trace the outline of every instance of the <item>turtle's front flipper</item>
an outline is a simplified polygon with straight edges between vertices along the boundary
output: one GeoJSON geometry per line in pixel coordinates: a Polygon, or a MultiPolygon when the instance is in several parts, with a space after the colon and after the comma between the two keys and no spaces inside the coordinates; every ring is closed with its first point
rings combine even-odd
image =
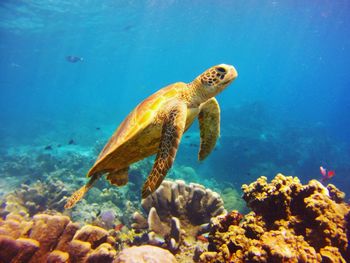
{"type": "Polygon", "coordinates": [[[200,112],[198,117],[199,121],[200,131],[200,148],[198,158],[200,161],[205,159],[210,153],[214,148],[217,140],[220,134],[220,108],[218,103],[215,98],[211,98],[211,99],[201,105],[200,106],[200,112]]]}
{"type": "Polygon", "coordinates": [[[67,201],[64,207],[66,209],[72,208],[78,201],[82,199],[82,198],[91,188],[95,182],[97,180],[101,177],[103,173],[98,173],[93,175],[92,175],[90,179],[87,184],[80,188],[79,190],[75,191],[67,201]]]}
{"type": "Polygon", "coordinates": [[[168,113],[164,120],[162,128],[162,133],[158,151],[154,165],[151,172],[144,185],[142,191],[142,198],[145,198],[156,190],[162,182],[168,171],[171,167],[175,158],[179,143],[183,134],[186,122],[187,107],[185,103],[181,102],[176,103],[172,104],[170,110],[166,112],[168,113]]]}

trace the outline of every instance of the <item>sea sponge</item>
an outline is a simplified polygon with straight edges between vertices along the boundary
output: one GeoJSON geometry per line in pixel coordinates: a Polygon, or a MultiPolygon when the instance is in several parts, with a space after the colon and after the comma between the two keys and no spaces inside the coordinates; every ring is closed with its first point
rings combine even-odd
{"type": "Polygon", "coordinates": [[[350,262],[349,248],[350,208],[344,201],[344,194],[333,185],[326,187],[316,180],[311,180],[307,185],[302,185],[297,177],[287,177],[279,173],[269,184],[266,177],[261,177],[255,182],[249,185],[243,185],[243,197],[252,211],[240,220],[229,220],[233,213],[221,216],[212,221],[212,229],[209,236],[208,252],[204,252],[200,257],[200,262],[329,262],[350,262]]]}
{"type": "Polygon", "coordinates": [[[0,262],[37,262],[35,263],[47,262],[113,262],[116,256],[116,252],[114,248],[115,241],[106,230],[96,226],[86,225],[80,229],[78,224],[71,222],[69,217],[60,215],[36,214],[32,220],[26,219],[17,215],[9,214],[5,220],[0,219],[0,262]]]}

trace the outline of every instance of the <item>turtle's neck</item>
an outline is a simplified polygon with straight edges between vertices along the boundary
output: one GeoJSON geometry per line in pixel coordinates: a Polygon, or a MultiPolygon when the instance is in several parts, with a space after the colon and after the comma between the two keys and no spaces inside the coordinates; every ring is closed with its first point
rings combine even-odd
{"type": "Polygon", "coordinates": [[[200,80],[196,78],[195,80],[188,84],[189,90],[188,88],[189,100],[189,106],[194,108],[199,106],[202,103],[208,100],[211,97],[207,95],[209,94],[205,94],[204,89],[200,86],[202,86],[202,84],[200,80]]]}

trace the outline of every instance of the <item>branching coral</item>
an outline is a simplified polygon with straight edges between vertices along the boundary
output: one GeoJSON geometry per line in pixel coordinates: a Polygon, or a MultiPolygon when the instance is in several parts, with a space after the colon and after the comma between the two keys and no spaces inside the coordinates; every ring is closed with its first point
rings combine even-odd
{"type": "Polygon", "coordinates": [[[198,225],[208,223],[212,217],[219,215],[225,212],[222,199],[217,193],[210,190],[199,184],[191,183],[187,186],[184,181],[180,180],[174,181],[164,181],[157,191],[142,201],[142,205],[147,215],[153,206],[156,209],[161,219],[168,219],[172,216],[178,217],[181,220],[188,220],[193,225],[198,225]]]}
{"type": "Polygon", "coordinates": [[[164,181],[157,191],[142,201],[142,206],[145,211],[147,218],[137,212],[133,215],[134,221],[133,228],[139,231],[145,231],[147,238],[136,239],[135,242],[152,244],[167,248],[173,252],[177,252],[182,244],[195,243],[197,236],[209,230],[209,223],[211,218],[221,214],[227,213],[223,206],[223,202],[218,194],[198,184],[192,184],[186,185],[184,181],[178,180],[176,181],[164,181]]]}
{"type": "Polygon", "coordinates": [[[39,262],[112,262],[116,256],[116,252],[113,247],[115,242],[114,238],[110,236],[106,230],[98,227],[87,225],[80,229],[78,224],[71,222],[68,216],[39,214],[33,216],[33,220],[27,220],[20,216],[12,214],[9,214],[4,221],[0,219],[0,262],[39,262]]]}
{"type": "Polygon", "coordinates": [[[209,238],[209,251],[201,255],[201,262],[329,262],[346,262],[350,260],[348,237],[349,223],[346,219],[350,217],[350,209],[348,204],[344,203],[344,194],[330,184],[327,188],[314,179],[306,185],[302,185],[296,177],[286,177],[279,174],[269,184],[266,177],[261,177],[254,183],[242,186],[244,193],[243,197],[252,211],[241,220],[231,221],[228,225],[230,213],[224,217],[219,217],[213,221],[213,226],[209,238]]]}

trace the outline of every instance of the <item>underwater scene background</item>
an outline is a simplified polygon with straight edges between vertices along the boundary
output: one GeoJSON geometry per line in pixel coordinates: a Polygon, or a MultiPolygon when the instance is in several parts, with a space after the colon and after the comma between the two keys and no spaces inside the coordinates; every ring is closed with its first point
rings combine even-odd
{"type": "Polygon", "coordinates": [[[349,214],[348,197],[350,193],[350,89],[350,2],[345,0],[273,1],[244,0],[192,1],[112,1],[78,0],[74,1],[4,0],[0,2],[0,205],[0,246],[6,243],[14,252],[0,252],[0,262],[45,262],[50,258],[56,262],[113,262],[129,262],[128,255],[136,256],[153,250],[119,252],[134,245],[155,245],[169,250],[152,252],[161,260],[161,253],[172,262],[272,262],[296,262],[317,262],[336,259],[349,260],[349,214]],[[198,162],[199,130],[197,121],[183,136],[175,162],[160,190],[147,199],[141,200],[141,188],[153,165],[154,156],[132,166],[128,185],[119,189],[102,179],[75,208],[66,211],[63,207],[68,196],[87,181],[85,175],[114,131],[127,115],[139,102],[166,85],[180,81],[190,82],[205,70],[220,63],[232,64],[238,70],[238,78],[217,97],[221,108],[221,136],[214,151],[202,162],[198,162]],[[280,247],[268,250],[263,244],[271,243],[274,235],[266,236],[261,233],[279,230],[288,252],[280,247]],[[42,225],[60,241],[71,226],[69,242],[52,243],[39,235],[42,225]],[[40,241],[35,243],[18,243],[21,236],[40,241]],[[335,173],[325,179],[320,166],[335,173]],[[23,246],[30,247],[26,256],[17,254],[23,246]],[[262,228],[262,232],[253,227],[254,223],[262,228]],[[218,238],[217,232],[229,235],[218,238]],[[326,232],[332,228],[338,235],[326,232]],[[285,211],[268,214],[269,210],[285,211]],[[249,234],[242,239],[242,230],[249,234]],[[299,178],[284,177],[278,173],[299,178]],[[83,246],[90,242],[89,250],[83,246]]]}

